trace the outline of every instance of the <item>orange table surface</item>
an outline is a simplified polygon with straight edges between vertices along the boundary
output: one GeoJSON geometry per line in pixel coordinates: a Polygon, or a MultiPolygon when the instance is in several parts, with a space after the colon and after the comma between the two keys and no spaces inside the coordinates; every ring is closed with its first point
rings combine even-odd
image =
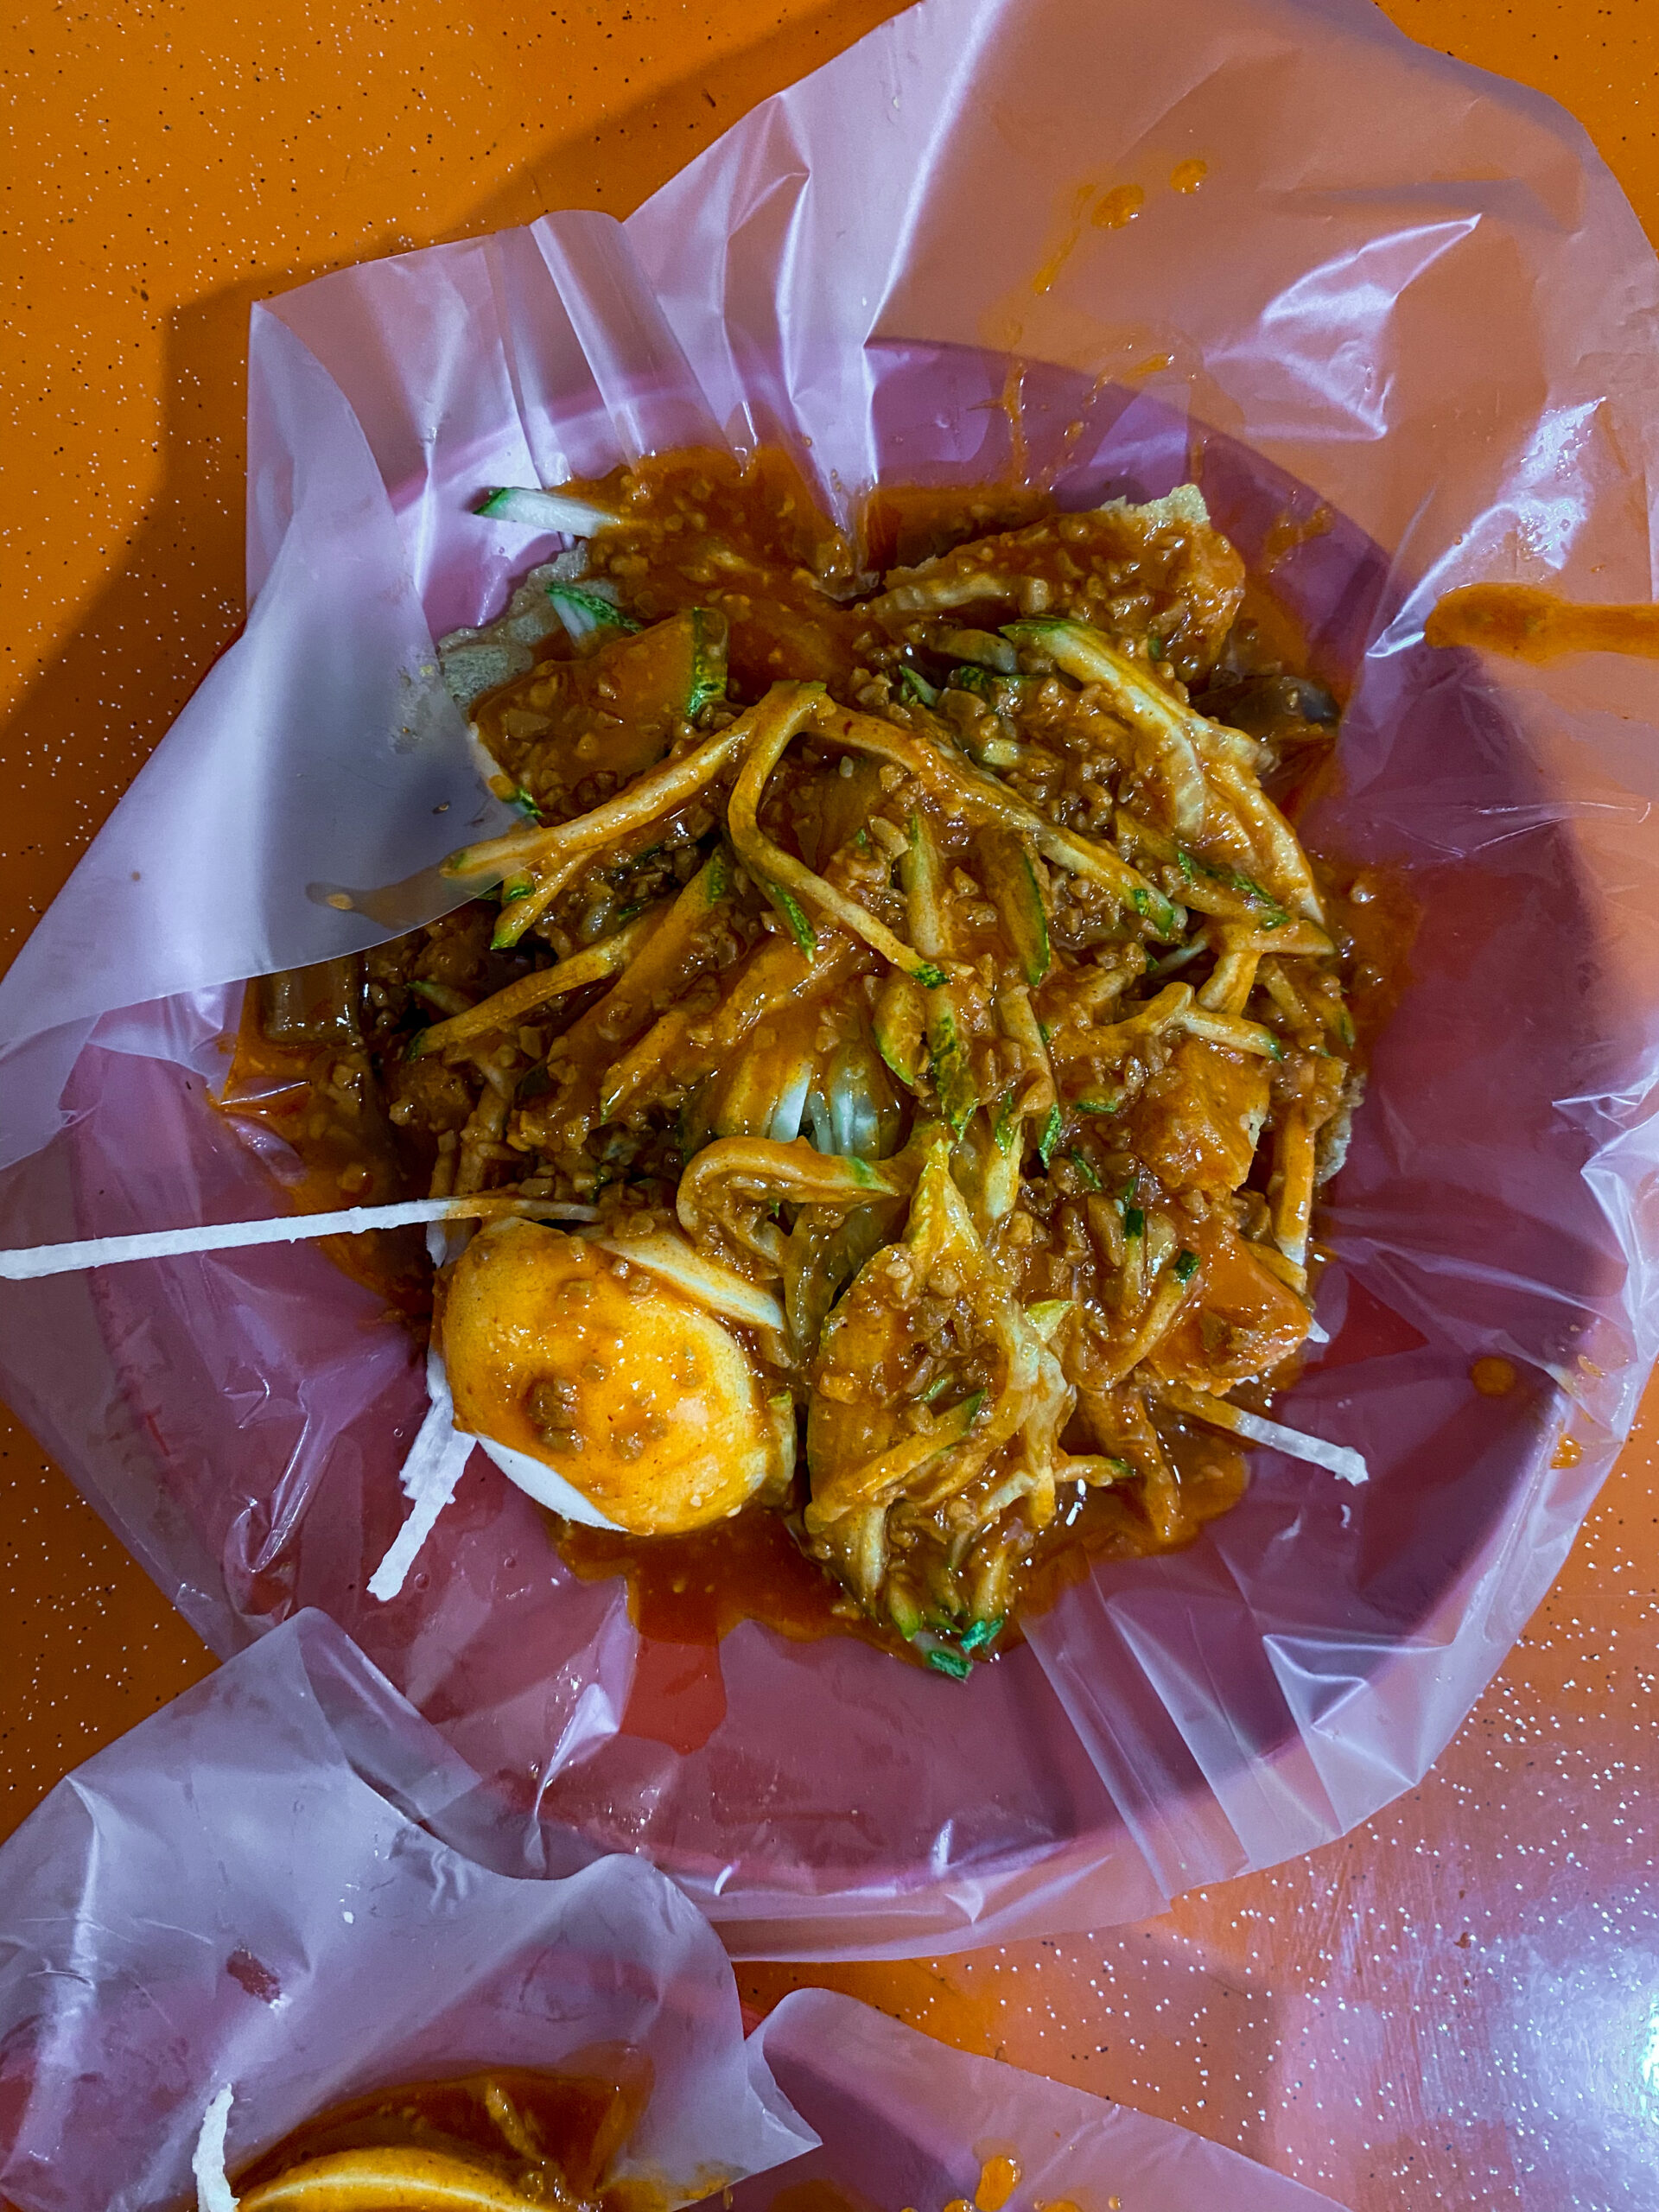
{"type": "MultiPolygon", "coordinates": [[[[886,0],[574,0],[561,10],[518,0],[178,0],[77,10],[28,0],[0,38],[11,143],[3,256],[3,762],[10,798],[0,822],[0,963],[7,959],[241,618],[244,356],[249,302],[344,263],[586,205],[624,214],[747,109],[896,11],[886,0]]],[[[1175,2120],[1369,2212],[1405,2205],[1659,2207],[1659,1881],[1654,1872],[1656,1391],[1636,1432],[1552,1595],[1428,1781],[1348,1839],[1276,1871],[1191,1895],[1146,1925],[903,1965],[740,1968],[745,1999],[762,2010],[800,1981],[843,1987],[934,2034],[1175,2120]]],[[[26,1433],[0,1414],[0,1834],[9,1831],[64,1772],[209,1669],[212,1659],[26,1433]]],[[[1415,38],[1549,92],[1580,116],[1653,234],[1659,229],[1659,25],[1653,0],[1389,0],[1388,13],[1415,38]]]]}

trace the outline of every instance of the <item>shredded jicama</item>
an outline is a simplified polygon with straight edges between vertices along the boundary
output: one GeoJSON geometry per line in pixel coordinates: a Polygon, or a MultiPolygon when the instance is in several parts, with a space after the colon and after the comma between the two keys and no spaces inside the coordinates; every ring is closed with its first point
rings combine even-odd
{"type": "Polygon", "coordinates": [[[1164,1394],[1179,1410],[1198,1420],[1309,1464],[1322,1466],[1343,1480],[1357,1485],[1369,1481],[1369,1468],[1360,1452],[1274,1422],[1203,1392],[1171,1389],[1164,1394]]]}
{"type": "Polygon", "coordinates": [[[0,1280],[26,1281],[129,1262],[284,1243],[451,1220],[485,1220],[512,1216],[543,1221],[592,1221],[597,1217],[592,1207],[523,1198],[514,1194],[475,1194],[466,1197],[414,1200],[327,1212],[149,1232],[0,1251],[0,1280]]]}
{"type": "Polygon", "coordinates": [[[429,1351],[426,1368],[429,1407],[402,1469],[401,1486],[412,1509],[367,1586],[370,1595],[384,1604],[399,1594],[416,1560],[445,1507],[451,1502],[477,1440],[454,1428],[453,1400],[441,1355],[435,1346],[429,1351]]]}
{"type": "Polygon", "coordinates": [[[198,2212],[236,2212],[238,2201],[231,2188],[225,2164],[227,2124],[233,2101],[233,2088],[227,2082],[219,2088],[205,2110],[192,2158],[192,2170],[196,2183],[198,2212]]]}

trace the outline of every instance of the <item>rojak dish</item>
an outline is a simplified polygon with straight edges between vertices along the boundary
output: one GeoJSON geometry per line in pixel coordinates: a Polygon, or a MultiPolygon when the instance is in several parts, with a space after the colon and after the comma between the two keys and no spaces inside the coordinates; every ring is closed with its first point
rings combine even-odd
{"type": "Polygon", "coordinates": [[[776,1516],[847,1623],[952,1675],[1003,1644],[1062,1553],[1147,1554],[1182,1545],[1242,1494],[1248,1443],[1271,1443],[1357,1479],[1357,1456],[1267,1417],[1309,1338],[1316,1196],[1344,1160],[1369,1042],[1392,989],[1387,885],[1311,855],[1293,825],[1331,757],[1338,713],[1192,485],[1153,503],[1061,512],[1029,491],[878,492],[855,539],[829,521],[784,459],[685,453],[643,462],[592,485],[495,494],[484,512],[578,540],[524,579],[499,621],[443,640],[441,658],[493,788],[522,818],[446,862],[454,911],[356,959],[266,979],[245,1018],[232,1103],[284,1133],[335,1204],[493,1193],[504,1210],[445,1256],[430,1287],[431,1330],[459,1427],[555,1514],[643,1547],[776,1516]]]}

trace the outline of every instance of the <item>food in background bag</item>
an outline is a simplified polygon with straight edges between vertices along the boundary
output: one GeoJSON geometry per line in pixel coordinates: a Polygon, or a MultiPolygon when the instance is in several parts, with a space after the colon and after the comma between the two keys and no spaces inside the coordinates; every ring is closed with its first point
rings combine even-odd
{"type": "Polygon", "coordinates": [[[224,2171],[224,2133],[233,2096],[221,2089],[205,2117],[194,2160],[200,2212],[518,2212],[518,2208],[554,2208],[554,2212],[648,2212],[661,2196],[638,2181],[607,2182],[607,2171],[649,2098],[650,2068],[637,2054],[619,2050],[594,2054],[593,2073],[542,2074],[524,2068],[499,2069],[455,2080],[409,2083],[363,2094],[300,2126],[232,2180],[224,2171]]]}
{"type": "Polygon", "coordinates": [[[689,453],[639,465],[580,493],[498,493],[486,512],[588,538],[526,582],[499,623],[446,639],[442,654],[499,796],[517,800],[526,823],[447,863],[479,899],[359,960],[274,978],[253,997],[230,1098],[289,1138],[331,1196],[518,1198],[568,1220],[494,1219],[440,1274],[435,1327],[457,1428],[556,1514],[639,1540],[681,1539],[748,1510],[777,1512],[829,1575],[836,1611],[954,1675],[991,1649],[1040,1570],[1064,1548],[1128,1556],[1181,1546],[1243,1492],[1242,1439],[1273,1441],[1361,1479],[1359,1456],[1263,1420],[1265,1395],[1309,1335],[1310,1213],[1345,1149],[1364,1037],[1384,1006],[1367,891],[1315,868],[1285,817],[1330,751],[1335,703],[1285,663],[1198,492],[1060,515],[1027,493],[878,497],[861,550],[821,514],[782,460],[689,453]]]}

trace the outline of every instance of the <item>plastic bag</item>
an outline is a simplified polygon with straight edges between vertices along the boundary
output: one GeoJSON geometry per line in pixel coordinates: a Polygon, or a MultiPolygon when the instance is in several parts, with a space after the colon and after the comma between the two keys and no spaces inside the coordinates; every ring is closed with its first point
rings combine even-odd
{"type": "Polygon", "coordinates": [[[308,2118],[366,2088],[512,2066],[582,2072],[582,2056],[620,2043],[641,2052],[652,2072],[649,2101],[607,2178],[638,2177],[679,2204],[798,2153],[813,2142],[777,2091],[756,2049],[745,2050],[740,2005],[725,1953],[683,1896],[637,1859],[611,1859],[561,1882],[506,1879],[435,1840],[418,1822],[470,1800],[475,1832],[486,1819],[471,1773],[329,1622],[308,1611],[153,1717],[63,1781],[0,1853],[0,2195],[22,2212],[130,2212],[194,2199],[190,2159],[206,2108],[224,2083],[233,2085],[227,2164],[232,2171],[308,2118]]]}
{"type": "Polygon", "coordinates": [[[822,2139],[819,2148],[741,2185],[733,2194],[733,2212],[772,2212],[772,2208],[878,2205],[940,2212],[951,2204],[994,2203],[1011,2181],[1007,2212],[1039,2212],[1039,2208],[1118,2206],[1129,2212],[1317,2212],[1334,2201],[1174,2125],[1000,2063],[954,2050],[840,1993],[810,1988],[789,1994],[751,2037],[785,2094],[822,2139]]]}
{"type": "Polygon", "coordinates": [[[1645,599],[1653,588],[1659,283],[1647,242],[1580,130],[1547,102],[1414,47],[1363,0],[1188,0],[1177,38],[1157,0],[927,0],[740,124],[626,224],[581,214],[335,273],[255,312],[251,349],[250,617],[0,988],[6,1142],[26,1159],[0,1194],[12,1243],[270,1211],[270,1181],[203,1102],[242,975],[361,946],[381,925],[325,902],[416,877],[381,916],[434,911],[417,872],[499,814],[480,795],[433,664],[432,637],[488,614],[550,544],[466,512],[481,486],[593,472],[640,448],[718,437],[790,445],[843,509],[870,481],[1050,478],[1064,505],[1160,493],[1189,474],[1306,632],[1313,660],[1351,685],[1338,789],[1307,829],[1315,846],[1402,869],[1424,912],[1409,989],[1374,1059],[1370,1096],[1329,1209],[1319,1313],[1333,1340],[1281,1404],[1281,1418],[1365,1451],[1374,1478],[1357,1494],[1262,1450],[1248,1499],[1181,1555],[1100,1569],[1028,1627],[1028,1643],[957,1686],[839,1638],[800,1646],[747,1624],[714,1649],[638,1643],[619,1585],[572,1581],[530,1503],[475,1458],[402,1598],[382,1610],[362,1587],[403,1516],[396,1471],[423,1405],[414,1349],[370,1298],[308,1249],[151,1263],[0,1294],[6,1386],[19,1410],[216,1648],[227,1652],[308,1602],[329,1611],[523,1815],[519,1864],[559,1872],[605,1850],[642,1850],[674,1874],[741,1954],[912,1953],[1147,1915],[1180,1888],[1263,1866],[1343,1833],[1420,1777],[1468,1710],[1551,1580],[1627,1426],[1656,1344],[1650,1225],[1659,884],[1651,808],[1659,779],[1647,668],[1600,655],[1532,671],[1424,648],[1422,619],[1440,591],[1481,578],[1557,579],[1569,596],[1645,599]],[[1514,1364],[1505,1395],[1471,1388],[1478,1354],[1514,1364]]]}

